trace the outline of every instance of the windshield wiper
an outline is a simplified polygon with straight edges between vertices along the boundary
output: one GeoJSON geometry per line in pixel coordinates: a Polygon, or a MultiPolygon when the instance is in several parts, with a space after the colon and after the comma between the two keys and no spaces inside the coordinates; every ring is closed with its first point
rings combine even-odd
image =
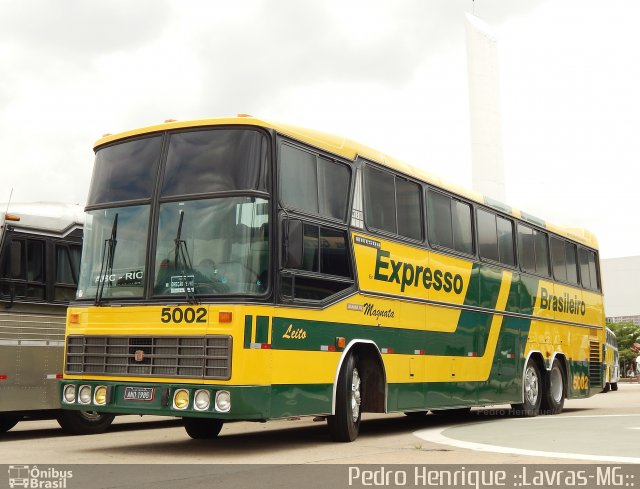
{"type": "Polygon", "coordinates": [[[94,305],[98,306],[101,302],[107,277],[110,276],[113,269],[113,265],[117,241],[116,237],[117,235],[118,213],[116,213],[113,221],[110,238],[105,240],[103,248],[101,266],[99,277],[99,281],[95,299],[94,305]]]}
{"type": "Polygon", "coordinates": [[[193,270],[193,268],[186,241],[181,238],[184,215],[184,211],[180,211],[180,215],[176,237],[174,241],[175,247],[174,264],[174,268],[178,270],[178,263],[180,266],[185,295],[186,299],[189,304],[198,304],[195,293],[195,274],[193,280],[192,287],[188,287],[187,280],[186,269],[193,270]]]}

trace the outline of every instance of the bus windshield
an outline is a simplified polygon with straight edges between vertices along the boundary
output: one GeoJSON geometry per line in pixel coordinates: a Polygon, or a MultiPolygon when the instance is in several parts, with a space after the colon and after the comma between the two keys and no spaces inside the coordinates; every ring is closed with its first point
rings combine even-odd
{"type": "Polygon", "coordinates": [[[252,129],[214,128],[188,131],[167,132],[103,147],[97,151],[95,168],[89,198],[81,271],[77,299],[93,300],[98,304],[104,299],[134,299],[171,296],[191,301],[197,295],[263,294],[267,289],[269,260],[268,241],[269,195],[268,138],[263,132],[252,129]]]}
{"type": "Polygon", "coordinates": [[[223,198],[164,203],[160,206],[155,264],[154,295],[182,295],[190,293],[206,295],[215,294],[252,294],[264,292],[267,281],[268,253],[268,202],[264,199],[252,197],[229,197],[223,198]]]}
{"type": "Polygon", "coordinates": [[[78,299],[96,299],[100,293],[102,298],[123,297],[142,297],[144,288],[144,274],[149,213],[149,205],[121,207],[86,212],[85,237],[83,245],[83,257],[77,295],[78,299]]]}

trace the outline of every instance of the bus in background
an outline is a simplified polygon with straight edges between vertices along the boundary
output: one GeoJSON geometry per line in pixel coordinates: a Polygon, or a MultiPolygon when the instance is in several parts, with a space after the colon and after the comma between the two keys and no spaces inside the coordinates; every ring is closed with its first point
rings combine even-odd
{"type": "Polygon", "coordinates": [[[616,391],[618,390],[618,381],[620,376],[619,371],[619,355],[616,336],[614,332],[609,328],[607,326],[605,334],[604,352],[603,356],[604,360],[604,383],[603,392],[608,392],[609,390],[616,391]]]}
{"type": "Polygon", "coordinates": [[[77,299],[68,309],[65,370],[60,392],[63,409],[179,416],[192,438],[216,437],[226,421],[312,416],[325,417],[333,440],[352,441],[358,436],[362,412],[462,412],[476,406],[510,403],[525,416],[560,413],[566,398],[585,398],[603,389],[604,314],[596,239],[587,231],[561,228],[473,193],[451,186],[423,171],[345,138],[245,116],[185,122],[172,122],[104,137],[95,144],[96,158],[86,211],[85,237],[77,299]]]}
{"type": "MultiPolygon", "coordinates": [[[[101,432],[113,421],[113,415],[86,411],[61,411],[58,385],[62,372],[65,319],[68,301],[75,297],[81,256],[83,212],[79,206],[48,203],[14,204],[0,218],[0,433],[7,431],[23,418],[56,417],[63,429],[74,434],[101,432]]],[[[8,209],[5,203],[1,208],[8,209]]]]}

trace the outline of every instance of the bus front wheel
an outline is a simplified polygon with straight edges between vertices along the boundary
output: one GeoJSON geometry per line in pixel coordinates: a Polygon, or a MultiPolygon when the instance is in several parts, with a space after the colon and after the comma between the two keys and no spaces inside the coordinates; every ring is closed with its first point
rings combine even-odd
{"type": "Polygon", "coordinates": [[[57,416],[58,423],[64,431],[70,434],[76,435],[97,434],[105,432],[109,428],[116,415],[89,411],[70,411],[62,410],[57,416]]]}
{"type": "Polygon", "coordinates": [[[540,411],[541,401],[543,386],[542,378],[538,367],[534,359],[530,358],[527,363],[523,379],[523,403],[512,406],[517,414],[526,417],[533,417],[538,415],[540,411]]]}
{"type": "Polygon", "coordinates": [[[115,414],[97,413],[94,411],[60,411],[56,419],[63,430],[72,435],[96,435],[99,433],[103,433],[108,430],[115,417],[115,414]]]}
{"type": "Polygon", "coordinates": [[[183,424],[186,431],[189,436],[194,439],[212,439],[217,437],[221,430],[223,425],[223,421],[219,419],[207,418],[189,418],[185,417],[183,420],[183,424]]]}
{"type": "Polygon", "coordinates": [[[363,396],[362,389],[363,383],[360,374],[359,366],[357,358],[351,353],[341,370],[337,385],[335,415],[327,417],[328,428],[332,438],[336,441],[345,442],[352,442],[358,437],[361,420],[361,401],[363,396]]]}

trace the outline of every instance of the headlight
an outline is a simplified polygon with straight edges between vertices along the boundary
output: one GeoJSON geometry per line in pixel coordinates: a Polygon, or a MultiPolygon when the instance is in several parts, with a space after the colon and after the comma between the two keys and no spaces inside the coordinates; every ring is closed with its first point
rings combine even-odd
{"type": "Polygon", "coordinates": [[[99,405],[104,405],[106,404],[107,396],[107,387],[105,386],[99,386],[95,388],[94,397],[94,404],[99,405]]]}
{"type": "Polygon", "coordinates": [[[173,406],[175,409],[184,410],[188,408],[189,402],[189,391],[185,389],[180,389],[175,391],[173,399],[173,406]]]}
{"type": "Polygon", "coordinates": [[[65,403],[71,404],[75,402],[76,394],[76,386],[72,384],[68,384],[64,386],[63,394],[63,398],[65,403]]]}
{"type": "Polygon", "coordinates": [[[79,388],[78,399],[81,404],[89,404],[91,401],[91,387],[88,385],[84,385],[79,388]]]}
{"type": "Polygon", "coordinates": [[[195,392],[194,399],[194,406],[196,410],[200,411],[204,411],[210,408],[210,395],[209,391],[205,390],[199,390],[195,392]]]}
{"type": "Polygon", "coordinates": [[[230,411],[231,405],[230,392],[222,390],[216,393],[215,402],[215,406],[217,411],[222,412],[226,412],[230,411]]]}

